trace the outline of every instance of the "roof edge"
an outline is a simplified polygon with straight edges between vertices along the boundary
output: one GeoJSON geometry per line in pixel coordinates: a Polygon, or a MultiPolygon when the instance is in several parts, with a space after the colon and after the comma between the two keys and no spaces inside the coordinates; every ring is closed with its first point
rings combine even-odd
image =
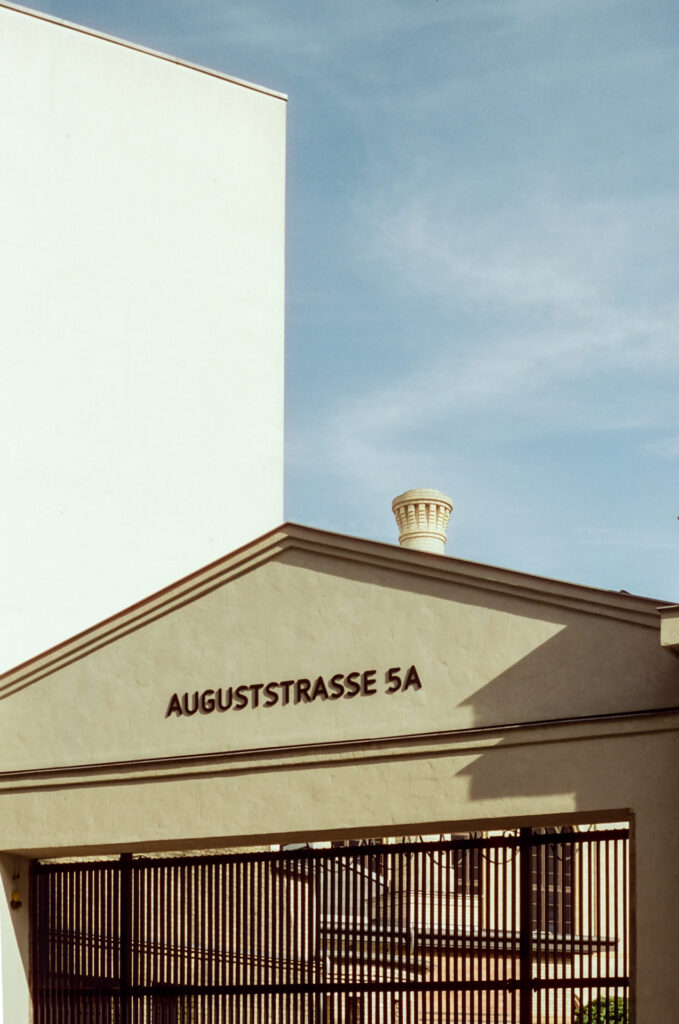
{"type": "Polygon", "coordinates": [[[139,44],[72,22],[20,5],[0,0],[0,8],[15,13],[20,14],[106,42],[114,44],[163,61],[249,89],[287,102],[287,95],[266,87],[237,78],[207,67],[193,63],[163,52],[154,50],[139,44]]]}
{"type": "Polygon", "coordinates": [[[10,669],[0,674],[0,698],[45,676],[155,619],[159,618],[273,559],[286,550],[295,549],[332,558],[338,558],[487,591],[504,593],[528,601],[575,609],[649,628],[659,629],[661,601],[552,579],[439,554],[406,549],[388,543],[364,539],[286,522],[232,551],[10,669]]]}

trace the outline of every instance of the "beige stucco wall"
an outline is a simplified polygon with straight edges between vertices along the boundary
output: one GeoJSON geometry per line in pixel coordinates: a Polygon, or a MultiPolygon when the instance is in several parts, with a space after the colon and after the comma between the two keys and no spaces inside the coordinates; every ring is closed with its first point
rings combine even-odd
{"type": "Polygon", "coordinates": [[[288,549],[252,569],[229,575],[229,561],[187,587],[125,617],[93,638],[57,654],[54,660],[9,676],[1,692],[5,737],[0,753],[0,771],[74,766],[396,736],[669,707],[676,701],[676,656],[660,648],[655,613],[633,607],[626,618],[614,617],[609,607],[561,602],[558,594],[536,593],[524,597],[507,579],[503,592],[465,578],[414,576],[398,565],[377,567],[355,563],[354,559],[288,549]],[[263,690],[241,710],[166,716],[173,693],[195,708],[196,693],[305,678],[314,681],[374,670],[374,694],[295,703],[295,688],[286,707],[279,686],[277,703],[265,709],[263,690]],[[398,666],[402,678],[414,664],[422,687],[388,693],[387,671],[398,666]]]}
{"type": "Polygon", "coordinates": [[[271,536],[77,641],[4,678],[0,692],[5,737],[0,778],[0,848],[33,856],[43,853],[184,848],[315,836],[436,832],[466,826],[631,819],[634,834],[638,1021],[672,1018],[679,994],[674,962],[679,944],[679,824],[676,808],[679,754],[678,706],[679,659],[660,647],[655,604],[438,558],[292,528],[271,536]],[[375,668],[376,694],[346,699],[165,718],[171,693],[375,668]],[[382,678],[389,667],[416,665],[423,687],[387,695],[382,678]]]}

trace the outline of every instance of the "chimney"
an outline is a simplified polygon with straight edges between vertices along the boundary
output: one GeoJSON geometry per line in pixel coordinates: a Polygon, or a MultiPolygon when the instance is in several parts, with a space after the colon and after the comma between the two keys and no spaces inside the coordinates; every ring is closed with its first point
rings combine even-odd
{"type": "Polygon", "coordinates": [[[393,499],[392,508],[399,530],[399,542],[401,546],[411,549],[444,554],[446,540],[446,529],[453,506],[450,499],[438,490],[428,489],[411,489],[393,499]]]}

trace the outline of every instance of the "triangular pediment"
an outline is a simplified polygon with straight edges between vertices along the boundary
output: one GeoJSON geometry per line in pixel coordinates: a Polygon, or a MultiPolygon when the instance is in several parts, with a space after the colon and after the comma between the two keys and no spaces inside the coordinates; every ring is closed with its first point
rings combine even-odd
{"type": "Polygon", "coordinates": [[[0,680],[0,706],[5,724],[0,773],[147,762],[255,751],[374,742],[385,739],[494,728],[511,724],[670,706],[675,688],[675,660],[659,647],[656,602],[572,585],[287,524],[5,675],[0,680]]]}

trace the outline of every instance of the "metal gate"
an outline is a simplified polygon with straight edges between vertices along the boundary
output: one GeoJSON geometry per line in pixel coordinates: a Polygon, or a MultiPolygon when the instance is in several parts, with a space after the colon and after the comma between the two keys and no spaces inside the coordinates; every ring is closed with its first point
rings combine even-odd
{"type": "Polygon", "coordinates": [[[177,858],[120,857],[119,861],[35,864],[32,896],[34,1009],[37,1024],[376,1024],[574,1024],[591,1001],[606,1000],[621,1007],[627,1003],[630,960],[628,830],[558,833],[523,829],[483,838],[455,838],[438,842],[374,844],[348,847],[177,858]]]}

